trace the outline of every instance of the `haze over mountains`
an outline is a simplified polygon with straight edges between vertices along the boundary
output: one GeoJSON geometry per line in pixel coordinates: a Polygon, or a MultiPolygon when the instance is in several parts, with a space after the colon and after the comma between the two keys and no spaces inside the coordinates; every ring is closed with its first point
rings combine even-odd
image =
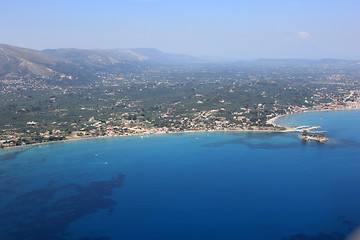
{"type": "Polygon", "coordinates": [[[44,78],[50,78],[55,77],[60,74],[69,74],[80,70],[86,73],[90,70],[100,71],[109,68],[113,71],[131,71],[132,69],[156,64],[167,65],[191,63],[199,63],[206,62],[202,59],[185,55],[164,53],[154,49],[139,48],[137,49],[97,49],[93,50],[68,48],[60,49],[48,49],[41,51],[12,46],[4,44],[0,44],[0,77],[23,76],[28,76],[44,78]]]}
{"type": "MultiPolygon", "coordinates": [[[[4,44],[0,44],[0,79],[36,78],[65,81],[73,83],[89,82],[97,78],[95,75],[100,72],[117,73],[134,73],[158,66],[165,66],[200,63],[209,63],[209,60],[185,55],[164,53],[156,49],[143,48],[131,49],[77,49],[73,48],[53,49],[48,49],[41,51],[12,46],[4,44]]],[[[294,59],[261,59],[256,61],[250,62],[234,63],[243,66],[276,66],[311,65],[315,64],[326,65],[358,65],[358,61],[340,60],[327,59],[318,61],[314,60],[294,59]]]]}
{"type": "Polygon", "coordinates": [[[93,49],[95,50],[66,48],[64,49],[46,49],[41,52],[57,57],[68,60],[74,63],[81,64],[96,66],[111,65],[130,62],[154,63],[159,64],[172,64],[195,63],[203,62],[205,61],[195,57],[185,55],[164,53],[156,49],[143,48],[131,49],[93,49]]]}

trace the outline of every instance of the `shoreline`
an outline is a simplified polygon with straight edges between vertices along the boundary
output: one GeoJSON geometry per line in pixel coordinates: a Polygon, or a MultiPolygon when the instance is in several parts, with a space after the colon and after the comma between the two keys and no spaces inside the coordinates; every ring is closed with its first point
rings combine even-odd
{"type": "Polygon", "coordinates": [[[265,133],[279,133],[294,132],[298,132],[297,128],[276,124],[275,121],[280,118],[295,114],[309,113],[313,112],[344,111],[360,110],[359,108],[343,108],[341,109],[330,109],[314,110],[310,110],[299,112],[289,113],[276,116],[271,118],[266,121],[267,124],[271,124],[275,127],[285,128],[285,130],[278,130],[256,129],[249,130],[239,129],[234,129],[212,130],[190,130],[175,132],[165,132],[145,133],[122,135],[103,136],[89,137],[82,137],[60,140],[61,141],[44,142],[24,145],[7,147],[0,149],[0,153],[3,151],[9,150],[20,149],[26,147],[40,146],[42,145],[49,144],[62,143],[74,141],[102,139],[123,137],[136,136],[147,136],[158,135],[171,134],[194,133],[201,133],[224,132],[228,132],[251,133],[249,132],[258,133],[256,132],[265,133]]]}
{"type": "Polygon", "coordinates": [[[295,128],[287,126],[276,124],[275,121],[280,118],[285,117],[290,115],[307,113],[318,112],[326,112],[347,111],[351,111],[360,110],[360,108],[342,108],[340,109],[324,109],[308,110],[299,112],[295,112],[291,113],[283,114],[273,117],[267,120],[266,123],[271,124],[276,127],[282,127],[288,129],[289,131],[291,130],[295,131],[295,128]]]}
{"type": "Polygon", "coordinates": [[[225,129],[223,130],[191,130],[175,132],[169,132],[147,133],[138,134],[118,135],[107,136],[85,137],[81,137],[69,139],[60,140],[58,141],[44,142],[29,144],[16,146],[6,147],[2,149],[0,149],[0,153],[7,150],[19,149],[27,147],[32,147],[44,145],[49,144],[64,143],[74,141],[89,140],[114,138],[127,137],[137,137],[152,136],[170,134],[202,133],[229,132],[236,132],[243,133],[252,132],[257,133],[255,132],[267,133],[265,132],[272,133],[281,133],[286,131],[278,130],[266,130],[262,129],[252,130],[246,130],[236,129],[238,130],[232,129],[225,129]]]}

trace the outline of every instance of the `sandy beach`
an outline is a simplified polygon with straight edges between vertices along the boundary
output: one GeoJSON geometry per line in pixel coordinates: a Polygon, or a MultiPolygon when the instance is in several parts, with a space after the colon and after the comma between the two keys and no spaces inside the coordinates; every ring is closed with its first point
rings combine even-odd
{"type": "Polygon", "coordinates": [[[267,124],[270,124],[276,127],[286,128],[284,130],[264,129],[232,129],[210,130],[190,130],[174,132],[148,132],[132,134],[122,135],[103,136],[89,137],[73,137],[58,141],[37,143],[25,145],[17,146],[6,147],[0,150],[1,151],[17,148],[21,148],[31,146],[37,146],[47,144],[51,144],[83,140],[97,139],[112,138],[122,137],[135,136],[149,136],[153,135],[172,134],[190,133],[213,132],[255,132],[253,133],[260,132],[272,132],[276,133],[287,132],[298,132],[299,129],[286,126],[279,125],[275,123],[276,120],[283,117],[294,114],[299,114],[312,112],[335,111],[356,110],[360,110],[360,109],[343,108],[341,109],[333,109],[313,110],[284,114],[276,116],[267,120],[267,124]]]}
{"type": "Polygon", "coordinates": [[[44,142],[31,144],[16,146],[6,147],[0,150],[1,151],[18,148],[22,148],[32,146],[36,146],[48,144],[52,144],[68,142],[75,141],[87,140],[100,139],[112,138],[136,136],[142,137],[143,136],[161,135],[166,134],[172,134],[193,133],[202,133],[223,132],[273,132],[277,132],[278,133],[287,131],[280,130],[276,130],[256,129],[252,130],[236,129],[225,129],[223,130],[192,130],[173,132],[165,132],[147,133],[149,132],[142,133],[122,135],[101,136],[89,137],[74,137],[62,140],[50,142],[44,142]]]}

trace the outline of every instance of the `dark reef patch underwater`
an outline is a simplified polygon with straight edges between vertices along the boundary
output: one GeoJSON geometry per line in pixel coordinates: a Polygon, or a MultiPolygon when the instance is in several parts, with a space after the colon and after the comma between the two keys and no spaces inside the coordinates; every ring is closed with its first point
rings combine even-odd
{"type": "Polygon", "coordinates": [[[359,227],[360,221],[360,173],[360,110],[339,112],[323,112],[292,115],[280,121],[298,125],[321,125],[330,139],[330,143],[322,144],[314,142],[303,143],[295,133],[240,133],[230,132],[196,133],[157,135],[141,138],[136,136],[47,144],[0,151],[0,240],[116,240],[120,239],[147,240],[169,239],[174,240],[192,239],[301,240],[342,240],[359,227]]]}
{"type": "Polygon", "coordinates": [[[27,150],[28,149],[23,149],[21,150],[13,151],[0,155],[0,162],[6,161],[10,161],[16,159],[17,156],[27,150]]]}
{"type": "MultiPolygon", "coordinates": [[[[95,213],[101,209],[108,209],[110,215],[113,207],[116,205],[116,201],[104,197],[109,196],[113,193],[113,189],[121,187],[124,179],[124,175],[118,174],[118,176],[108,181],[92,182],[86,186],[82,186],[75,183],[53,188],[36,189],[16,197],[12,202],[7,205],[0,215],[0,224],[4,232],[3,236],[7,239],[21,240],[26,239],[32,240],[47,239],[61,240],[66,239],[59,236],[60,235],[67,236],[66,229],[70,223],[88,214],[95,213]]],[[[83,238],[84,239],[94,240],[109,239],[105,237],[101,238],[89,238],[83,238]]]]}

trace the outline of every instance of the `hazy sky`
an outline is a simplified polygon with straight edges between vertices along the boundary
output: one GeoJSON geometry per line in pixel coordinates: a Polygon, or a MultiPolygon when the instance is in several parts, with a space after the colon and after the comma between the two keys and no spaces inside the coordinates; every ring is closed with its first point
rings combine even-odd
{"type": "Polygon", "coordinates": [[[360,0],[217,0],[91,0],[0,0],[0,43],[36,49],[57,48],[125,48],[148,47],[167,52],[241,59],[268,58],[331,58],[360,59],[360,0]]]}

